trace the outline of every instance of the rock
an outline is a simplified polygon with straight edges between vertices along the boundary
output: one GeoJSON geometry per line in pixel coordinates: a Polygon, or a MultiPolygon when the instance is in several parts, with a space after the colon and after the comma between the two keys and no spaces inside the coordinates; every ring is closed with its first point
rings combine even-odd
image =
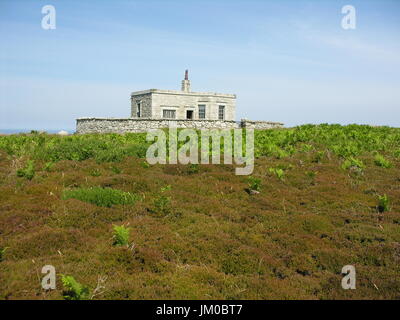
{"type": "Polygon", "coordinates": [[[250,188],[249,193],[251,195],[256,195],[260,193],[260,192],[256,190],[251,190],[250,188]]]}

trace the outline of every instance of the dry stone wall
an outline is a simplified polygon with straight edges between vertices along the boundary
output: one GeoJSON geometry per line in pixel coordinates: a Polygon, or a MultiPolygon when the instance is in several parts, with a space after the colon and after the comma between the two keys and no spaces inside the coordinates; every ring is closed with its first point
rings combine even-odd
{"type": "Polygon", "coordinates": [[[151,129],[167,128],[171,125],[178,128],[210,129],[214,128],[223,129],[239,128],[238,124],[234,121],[204,120],[173,120],[141,119],[112,119],[106,118],[102,119],[98,118],[82,118],[77,120],[77,126],[76,133],[80,134],[91,133],[117,133],[140,132],[145,132],[151,129]]]}
{"type": "Polygon", "coordinates": [[[210,129],[228,129],[241,128],[268,129],[282,127],[284,124],[271,122],[243,120],[240,122],[216,120],[179,120],[153,119],[111,118],[81,118],[77,120],[76,133],[80,134],[93,133],[117,133],[140,132],[145,132],[151,129],[167,128],[171,126],[179,128],[210,129]]]}
{"type": "Polygon", "coordinates": [[[244,119],[242,119],[241,122],[241,127],[244,128],[254,129],[258,130],[262,130],[278,128],[282,128],[284,124],[279,122],[260,121],[256,121],[244,119]]]}

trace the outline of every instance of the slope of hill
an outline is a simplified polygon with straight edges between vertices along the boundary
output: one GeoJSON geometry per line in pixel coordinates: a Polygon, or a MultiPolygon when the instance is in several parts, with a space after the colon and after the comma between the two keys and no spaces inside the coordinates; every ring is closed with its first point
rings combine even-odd
{"type": "Polygon", "coordinates": [[[64,290],[60,275],[70,275],[90,290],[88,297],[99,299],[400,299],[400,129],[368,126],[307,125],[290,129],[258,131],[255,135],[256,157],[255,168],[251,177],[235,176],[233,165],[148,165],[144,157],[148,145],[143,134],[111,135],[92,135],[63,137],[41,134],[0,136],[0,299],[63,299],[64,290]],[[57,289],[46,291],[41,288],[41,270],[44,265],[53,265],[57,273],[57,289]],[[356,290],[344,290],[341,286],[341,270],[344,265],[355,265],[357,284],[356,290]],[[128,245],[115,246],[114,225],[123,225],[130,230],[128,245]],[[105,288],[94,292],[100,278],[105,288]],[[259,189],[260,194],[249,194],[248,188],[259,189]]]}

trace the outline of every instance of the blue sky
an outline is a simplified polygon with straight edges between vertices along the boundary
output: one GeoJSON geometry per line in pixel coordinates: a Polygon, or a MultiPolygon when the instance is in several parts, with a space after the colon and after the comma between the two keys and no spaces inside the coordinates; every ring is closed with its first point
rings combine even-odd
{"type": "Polygon", "coordinates": [[[61,129],[74,130],[76,117],[128,117],[130,112],[130,92],[152,88],[179,90],[184,71],[188,68],[193,91],[211,91],[237,94],[237,118],[280,121],[289,126],[307,123],[362,123],[380,125],[400,126],[400,1],[369,0],[323,1],[254,1],[230,0],[197,1],[186,0],[140,1],[0,0],[0,128],[61,129]],[[357,25],[355,30],[344,30],[341,26],[342,17],[341,8],[348,3],[356,8],[357,25]],[[41,29],[42,7],[49,4],[56,8],[56,30],[41,29]]]}

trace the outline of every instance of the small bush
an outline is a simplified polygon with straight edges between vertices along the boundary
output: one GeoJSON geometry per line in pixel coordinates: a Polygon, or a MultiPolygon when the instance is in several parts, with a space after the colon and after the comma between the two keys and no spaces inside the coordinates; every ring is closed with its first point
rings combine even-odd
{"type": "Polygon", "coordinates": [[[51,162],[47,162],[44,167],[44,170],[48,172],[50,172],[52,169],[54,165],[54,162],[50,161],[51,162]]]}
{"type": "Polygon", "coordinates": [[[150,167],[150,165],[147,161],[143,161],[142,163],[141,161],[141,166],[146,169],[150,167]]]}
{"type": "Polygon", "coordinates": [[[94,177],[98,177],[101,176],[101,172],[100,170],[96,168],[97,169],[93,169],[90,173],[90,175],[94,177]]]}
{"type": "Polygon", "coordinates": [[[282,149],[277,148],[279,149],[275,150],[274,156],[278,159],[282,159],[290,156],[290,153],[282,149]]]}
{"type": "Polygon", "coordinates": [[[156,215],[164,216],[168,215],[172,212],[171,203],[171,198],[163,194],[167,191],[171,189],[170,185],[161,188],[161,193],[155,200],[154,198],[153,204],[154,208],[153,208],[152,212],[158,214],[156,215]]]}
{"type": "Polygon", "coordinates": [[[309,178],[314,179],[315,178],[317,173],[313,171],[307,171],[306,174],[309,178]]]}
{"type": "Polygon", "coordinates": [[[312,162],[316,163],[320,163],[323,159],[325,155],[325,152],[323,151],[318,151],[315,155],[313,159],[312,158],[312,162]]]}
{"type": "Polygon", "coordinates": [[[100,150],[96,153],[95,158],[95,159],[97,163],[111,162],[121,162],[127,154],[123,151],[125,150],[117,149],[110,149],[106,150],[100,150]]]}
{"type": "Polygon", "coordinates": [[[377,154],[374,159],[375,164],[383,168],[390,168],[392,165],[390,161],[384,158],[384,156],[377,154]]]}
{"type": "Polygon", "coordinates": [[[315,179],[317,175],[318,172],[312,171],[306,171],[306,175],[310,180],[311,185],[315,185],[315,179]]]}
{"type": "Polygon", "coordinates": [[[70,276],[62,275],[61,278],[64,288],[63,294],[63,298],[66,300],[85,300],[89,299],[89,289],[85,286],[84,286],[75,280],[73,276],[70,276]]]}
{"type": "Polygon", "coordinates": [[[24,168],[20,169],[17,170],[17,176],[20,177],[24,177],[29,180],[32,180],[35,174],[34,163],[34,161],[33,160],[29,160],[24,168]]]}
{"type": "Polygon", "coordinates": [[[138,196],[135,195],[128,192],[124,192],[120,190],[109,188],[93,187],[91,188],[79,188],[75,189],[65,190],[63,194],[63,199],[65,200],[71,198],[90,203],[94,204],[98,206],[107,207],[111,207],[114,205],[127,205],[134,204],[138,200],[138,196]]]}
{"type": "Polygon", "coordinates": [[[199,165],[197,164],[189,164],[188,167],[188,171],[187,169],[188,174],[195,174],[199,173],[199,165]]]}
{"type": "Polygon", "coordinates": [[[388,211],[390,211],[389,204],[389,199],[385,193],[383,196],[378,196],[378,207],[377,207],[379,212],[382,213],[388,211]]]}
{"type": "Polygon", "coordinates": [[[0,248],[0,262],[2,262],[4,258],[4,255],[8,248],[6,247],[4,248],[0,248]]]}
{"type": "Polygon", "coordinates": [[[136,145],[132,145],[126,148],[125,153],[126,151],[127,156],[131,156],[139,158],[146,158],[146,154],[148,147],[147,145],[141,144],[134,144],[136,145]]]}
{"type": "Polygon", "coordinates": [[[279,180],[283,180],[284,176],[284,170],[280,168],[269,168],[269,172],[276,175],[279,180]]]}
{"type": "Polygon", "coordinates": [[[130,228],[128,228],[122,225],[122,226],[113,225],[114,232],[113,237],[114,240],[113,245],[118,246],[127,246],[129,243],[130,228]]]}
{"type": "Polygon", "coordinates": [[[346,170],[346,169],[350,169],[352,168],[360,170],[362,170],[365,166],[362,161],[357,159],[353,157],[350,157],[344,161],[342,165],[342,168],[346,170]]]}
{"type": "Polygon", "coordinates": [[[119,168],[115,166],[111,166],[110,168],[113,173],[117,174],[121,174],[122,172],[123,171],[119,168]]]}
{"type": "Polygon", "coordinates": [[[304,144],[303,146],[302,144],[301,151],[306,153],[311,151],[313,148],[313,146],[309,144],[304,144]]]}
{"type": "Polygon", "coordinates": [[[262,182],[260,178],[255,178],[257,177],[250,176],[249,178],[248,176],[248,181],[249,189],[251,190],[260,191],[261,189],[262,182]]]}
{"type": "Polygon", "coordinates": [[[154,212],[160,215],[165,216],[171,213],[171,205],[170,207],[171,202],[171,198],[164,195],[159,195],[153,202],[154,208],[154,212]]]}

